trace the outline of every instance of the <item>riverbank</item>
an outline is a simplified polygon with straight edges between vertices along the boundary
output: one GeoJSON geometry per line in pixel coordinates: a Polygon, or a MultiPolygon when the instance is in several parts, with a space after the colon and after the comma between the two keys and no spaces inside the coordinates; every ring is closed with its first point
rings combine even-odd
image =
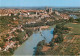
{"type": "MultiPolygon", "coordinates": [[[[26,27],[26,26],[23,26],[23,27],[19,28],[21,31],[18,30],[18,32],[21,32],[20,34],[18,34],[18,37],[15,37],[13,40],[15,40],[18,41],[18,44],[17,45],[22,45],[23,42],[25,41],[23,40],[24,37],[22,37],[22,36],[26,36],[24,35],[25,33],[24,34],[23,33],[26,30],[26,34],[28,34],[30,36],[31,35],[31,32],[30,31],[28,31],[28,28],[29,28],[29,30],[30,30],[30,28],[32,28],[33,26],[32,27],[26,27]],[[22,29],[22,28],[24,28],[22,29]],[[23,35],[21,36],[21,35],[23,35]],[[24,29],[24,30],[23,29],[24,29]]],[[[37,26],[39,29],[46,29],[49,28],[49,26],[46,26],[46,27],[45,26],[39,26],[39,25],[37,26]]],[[[59,23],[60,21],[66,21],[66,20],[61,20],[54,23],[53,21],[54,24],[56,23],[59,23]]],[[[13,49],[12,50],[10,50],[13,53],[14,52],[13,49]]],[[[31,30],[31,31],[34,31],[34,30],[31,30]]],[[[53,24],[50,24],[53,25],[53,24]]],[[[35,25],[35,24],[34,24],[35,25]]],[[[34,28],[33,28],[34,29],[34,28]]],[[[15,33],[15,32],[14,32],[15,33]]],[[[16,33],[17,34],[17,33],[16,33]]]]}
{"type": "MultiPolygon", "coordinates": [[[[71,23],[67,23],[63,26],[69,28],[68,33],[63,34],[63,41],[60,43],[59,44],[60,40],[55,39],[58,38],[56,37],[60,38],[60,36],[58,37],[58,34],[55,34],[53,40],[52,38],[52,42],[54,42],[54,43],[53,47],[48,46],[44,45],[41,51],[43,54],[44,55],[80,55],[80,47],[79,49],[80,44],[80,40],[79,35],[80,37],[80,30],[79,32],[80,27],[80,23],[75,23],[77,24],[71,23]],[[46,51],[45,49],[46,47],[46,51]],[[58,43],[55,43],[56,42],[58,43]]],[[[61,32],[59,31],[58,31],[59,33],[61,32]]],[[[55,30],[54,29],[54,31],[55,31],[55,30]]],[[[63,32],[63,31],[62,30],[62,32],[63,32]]]]}
{"type": "MultiPolygon", "coordinates": [[[[37,46],[37,50],[35,55],[45,55],[46,53],[45,52],[49,50],[56,49],[55,46],[56,48],[58,44],[63,42],[63,34],[68,33],[69,29],[66,27],[63,26],[66,24],[62,23],[61,24],[57,24],[55,28],[54,29],[53,33],[54,37],[52,38],[52,42],[51,40],[48,44],[46,42],[40,41],[37,46]]],[[[45,41],[45,40],[44,39],[44,41],[45,41]]],[[[50,55],[50,54],[49,53],[49,55],[50,55]]]]}
{"type": "MultiPolygon", "coordinates": [[[[43,36],[41,36],[40,32],[35,33],[35,32],[31,35],[33,36],[30,36],[28,40],[27,40],[16,50],[15,51],[13,56],[20,55],[31,55],[35,54],[36,47],[38,43],[39,42],[44,39],[43,36]]],[[[52,37],[53,39],[53,33],[52,35],[53,29],[54,27],[51,28],[50,26],[48,29],[42,30],[42,34],[46,37],[46,41],[48,42],[51,41],[52,37]],[[52,36],[49,38],[47,37],[52,36]]]]}
{"type": "MultiPolygon", "coordinates": [[[[46,37],[51,37],[48,34],[45,35],[46,37]],[[48,35],[48,36],[46,36],[46,35],[48,35]]],[[[52,27],[49,27],[49,26],[44,29],[47,29],[47,28],[53,28],[53,26],[52,27]]],[[[41,36],[41,33],[40,32],[38,34],[40,33],[40,36],[41,36]]],[[[65,21],[63,20],[64,22],[66,22],[66,20],[65,21]]],[[[51,33],[52,35],[53,36],[53,33],[51,33]]],[[[56,26],[54,25],[54,27],[56,26]]],[[[42,37],[44,37],[43,35],[42,37]]],[[[15,52],[17,54],[17,52],[15,52]]],[[[25,53],[26,55],[28,55],[25,53]]],[[[38,43],[36,44],[37,45],[38,43]]],[[[18,54],[19,55],[20,53],[18,54]]],[[[22,53],[24,55],[24,54],[22,53]]],[[[59,22],[59,21],[58,21],[59,22]]],[[[32,27],[31,27],[32,28],[32,27]]],[[[43,27],[44,28],[44,27],[43,27]]],[[[34,28],[33,28],[34,29],[34,28]]],[[[48,29],[49,30],[49,29],[48,29]]],[[[53,32],[53,31],[52,31],[53,32]]],[[[36,36],[35,36],[36,37],[36,36]]],[[[53,37],[52,37],[53,38],[53,37]]],[[[49,39],[49,38],[48,38],[49,39]]],[[[49,42],[48,42],[49,43],[49,42]]],[[[26,48],[27,49],[27,48],[26,48]]],[[[33,52],[32,52],[33,53],[33,52]]]]}
{"type": "MultiPolygon", "coordinates": [[[[35,29],[41,28],[39,29],[48,29],[50,27],[48,26],[41,26],[39,27],[30,28],[28,29],[27,27],[27,32],[25,32],[29,35],[25,37],[24,36],[24,40],[23,43],[29,39],[27,38],[30,38],[32,34],[30,34],[30,32],[28,30],[36,28],[35,29]]],[[[23,44],[19,45],[18,45],[15,50],[17,50],[17,48],[18,48],[23,44]]],[[[37,32],[34,30],[32,30],[32,32],[37,32]]]]}

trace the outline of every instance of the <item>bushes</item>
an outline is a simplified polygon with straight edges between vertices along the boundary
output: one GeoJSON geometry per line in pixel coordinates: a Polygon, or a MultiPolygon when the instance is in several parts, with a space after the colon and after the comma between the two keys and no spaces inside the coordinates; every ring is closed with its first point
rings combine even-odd
{"type": "Polygon", "coordinates": [[[64,20],[58,20],[47,22],[46,25],[50,25],[49,26],[60,23],[62,22],[63,26],[67,21],[67,20],[62,19],[64,20]]]}
{"type": "MultiPolygon", "coordinates": [[[[54,47],[54,43],[59,43],[63,42],[63,34],[68,33],[66,31],[70,30],[66,27],[64,27],[64,26],[67,21],[68,20],[57,20],[55,21],[47,22],[46,25],[50,25],[49,26],[57,23],[56,27],[54,29],[54,33],[53,31],[54,36],[56,34],[59,36],[57,37],[56,37],[54,41],[52,40],[49,44],[51,45],[49,46],[53,48],[54,47]],[[60,23],[61,22],[63,23],[60,23]]],[[[38,43],[37,48],[36,55],[45,55],[45,53],[41,51],[43,47],[43,45],[46,45],[42,43],[44,43],[44,41],[42,41],[38,43]]]]}
{"type": "Polygon", "coordinates": [[[0,46],[2,49],[5,44],[3,41],[1,44],[0,42],[0,46]]]}
{"type": "Polygon", "coordinates": [[[26,34],[26,32],[21,32],[17,35],[16,40],[20,42],[18,43],[21,44],[24,42],[23,38],[26,34]]]}
{"type": "Polygon", "coordinates": [[[54,42],[52,41],[49,43],[52,48],[54,46],[54,42]]]}
{"type": "Polygon", "coordinates": [[[50,26],[62,22],[65,24],[65,22],[67,22],[67,20],[64,20],[64,19],[63,20],[55,20],[55,21],[50,21],[50,22],[47,22],[45,21],[45,19],[41,19],[44,20],[44,22],[37,22],[37,23],[28,24],[27,25],[25,24],[24,27],[38,27],[38,26],[45,26],[45,25],[48,25],[50,26]],[[46,22],[46,23],[45,22],[46,22]]]}
{"type": "Polygon", "coordinates": [[[59,43],[63,42],[63,35],[62,34],[58,34],[58,36],[55,40],[54,42],[59,43]]]}
{"type": "Polygon", "coordinates": [[[69,22],[74,22],[74,19],[71,17],[69,20],[69,22]]]}
{"type": "Polygon", "coordinates": [[[45,24],[50,26],[54,24],[54,21],[50,21],[52,22],[48,22],[45,24]]]}
{"type": "Polygon", "coordinates": [[[53,32],[54,36],[56,34],[59,36],[57,37],[56,37],[54,42],[59,43],[63,42],[63,34],[69,33],[67,32],[71,29],[69,29],[66,27],[65,27],[63,23],[61,24],[57,24],[53,32]]]}
{"type": "Polygon", "coordinates": [[[16,32],[23,32],[21,30],[17,29],[16,32]]]}
{"type": "Polygon", "coordinates": [[[47,44],[45,42],[45,40],[43,40],[39,42],[37,46],[37,47],[36,55],[43,55],[46,54],[41,51],[43,47],[43,45],[47,44]]]}
{"type": "Polygon", "coordinates": [[[45,55],[45,53],[41,51],[37,51],[36,54],[36,56],[39,55],[37,56],[41,55],[39,56],[44,55],[45,55]]]}
{"type": "Polygon", "coordinates": [[[0,32],[4,32],[2,31],[9,29],[8,23],[9,25],[10,23],[10,26],[14,25],[13,20],[14,22],[13,18],[15,17],[11,16],[0,16],[0,32]]]}
{"type": "Polygon", "coordinates": [[[13,55],[9,52],[5,51],[4,52],[0,52],[0,55],[3,56],[9,56],[13,55]]]}
{"type": "Polygon", "coordinates": [[[55,28],[53,33],[55,34],[53,35],[60,33],[60,34],[64,34],[67,33],[68,30],[71,30],[69,29],[66,27],[65,27],[63,23],[61,24],[57,24],[55,28]]]}
{"type": "Polygon", "coordinates": [[[9,48],[9,51],[12,55],[14,52],[15,51],[11,48],[9,48]]]}
{"type": "Polygon", "coordinates": [[[44,26],[46,24],[42,22],[37,22],[39,23],[36,23],[24,25],[26,27],[33,27],[44,26]]]}
{"type": "Polygon", "coordinates": [[[79,24],[80,22],[80,18],[76,19],[75,19],[79,24]]]}
{"type": "Polygon", "coordinates": [[[31,17],[23,17],[23,19],[31,19],[31,17]]]}
{"type": "Polygon", "coordinates": [[[14,37],[9,40],[16,41],[16,37],[14,37]]]}
{"type": "Polygon", "coordinates": [[[39,42],[37,46],[41,46],[45,45],[45,40],[43,40],[39,42]]]}
{"type": "Polygon", "coordinates": [[[29,38],[33,33],[33,31],[29,29],[26,29],[26,34],[28,34],[29,38]]]}

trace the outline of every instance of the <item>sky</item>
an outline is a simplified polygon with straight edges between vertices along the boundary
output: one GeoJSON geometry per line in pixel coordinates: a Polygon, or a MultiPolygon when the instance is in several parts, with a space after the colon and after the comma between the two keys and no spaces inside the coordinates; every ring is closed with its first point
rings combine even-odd
{"type": "Polygon", "coordinates": [[[80,7],[80,0],[0,0],[0,7],[42,7],[46,6],[53,7],[80,7]]]}

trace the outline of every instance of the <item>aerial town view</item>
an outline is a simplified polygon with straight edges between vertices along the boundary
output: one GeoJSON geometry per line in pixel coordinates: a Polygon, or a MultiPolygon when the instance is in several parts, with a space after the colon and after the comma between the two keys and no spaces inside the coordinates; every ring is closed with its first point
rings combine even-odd
{"type": "Polygon", "coordinates": [[[0,0],[0,56],[65,56],[79,56],[80,54],[80,0],[0,0]]]}

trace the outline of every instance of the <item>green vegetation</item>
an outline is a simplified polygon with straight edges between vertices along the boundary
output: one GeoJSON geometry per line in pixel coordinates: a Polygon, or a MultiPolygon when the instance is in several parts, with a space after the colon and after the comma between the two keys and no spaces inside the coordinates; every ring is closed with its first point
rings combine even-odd
{"type": "Polygon", "coordinates": [[[63,22],[67,22],[67,20],[63,20],[65,19],[61,20],[58,20],[47,22],[48,23],[42,22],[35,23],[24,25],[24,27],[35,27],[48,25],[50,26],[63,22]]]}
{"type": "MultiPolygon", "coordinates": [[[[14,33],[13,31],[12,35],[16,36],[11,38],[12,39],[7,40],[9,39],[5,39],[11,35],[7,34],[5,36],[1,36],[0,42],[0,46],[3,50],[5,48],[3,48],[6,42],[9,41],[14,41],[18,42],[14,45],[16,46],[20,45],[24,42],[24,38],[26,38],[25,35],[27,34],[29,38],[33,33],[33,31],[29,29],[25,29],[28,27],[35,27],[49,25],[49,26],[57,24],[56,25],[56,26],[54,30],[54,35],[57,35],[57,37],[52,39],[53,40],[49,43],[49,47],[54,48],[49,50],[45,52],[40,51],[44,48],[42,47],[48,44],[45,43],[45,40],[40,41],[37,46],[36,55],[42,55],[49,54],[58,55],[56,54],[63,55],[69,55],[80,54],[79,51],[80,53],[79,49],[80,51],[79,45],[80,47],[80,37],[79,39],[80,33],[80,18],[76,19],[71,18],[68,20],[61,19],[63,20],[59,19],[61,20],[57,20],[55,19],[57,18],[53,17],[49,19],[53,19],[56,21],[45,22],[48,20],[44,19],[40,20],[43,22],[38,22],[33,24],[29,24],[22,26],[25,28],[24,31],[22,31],[19,29],[17,29],[14,33]],[[59,48],[55,49],[56,46],[57,46],[59,48]],[[59,45],[56,45],[54,44],[56,43],[59,45]],[[65,36],[65,40],[64,38],[65,36]],[[70,23],[67,23],[68,22],[70,23]]],[[[17,18],[18,21],[19,19],[19,17],[17,17],[21,14],[19,12],[17,16],[14,16],[14,14],[11,14],[11,16],[0,16],[0,33],[1,33],[6,30],[10,29],[11,30],[10,28],[14,28],[15,24],[14,23],[13,24],[14,20],[13,18],[17,18]]],[[[10,55],[12,55],[14,51],[16,48],[9,48],[8,51],[4,52],[6,51],[0,52],[1,55],[7,55],[5,54],[10,55]]],[[[23,20],[25,23],[26,19],[32,19],[29,17],[23,17],[24,20],[23,20]]],[[[53,15],[55,16],[60,18],[61,17],[57,15],[53,15]]],[[[30,14],[34,14],[36,13],[32,13],[30,14]]],[[[20,22],[22,22],[21,19],[20,22]]],[[[17,28],[17,25],[16,26],[17,28]]]]}
{"type": "Polygon", "coordinates": [[[36,55],[44,55],[46,53],[41,52],[41,51],[43,47],[43,45],[47,44],[45,42],[45,40],[43,40],[39,42],[37,46],[36,55]]]}
{"type": "Polygon", "coordinates": [[[26,31],[22,31],[18,29],[15,31],[19,33],[17,35],[14,33],[17,37],[12,38],[11,40],[16,41],[14,40],[19,41],[19,44],[22,44],[24,41],[24,39],[23,39],[27,33],[29,38],[33,33],[32,30],[26,29],[24,30],[26,31]]]}
{"type": "Polygon", "coordinates": [[[12,19],[15,18],[13,17],[18,18],[17,16],[0,16],[0,33],[4,31],[5,30],[9,29],[8,23],[9,24],[13,25],[15,24],[11,22],[15,21],[12,19]]]}
{"type": "Polygon", "coordinates": [[[20,42],[18,43],[21,44],[24,42],[23,38],[26,34],[26,32],[21,32],[17,35],[16,40],[20,42]]]}
{"type": "MultiPolygon", "coordinates": [[[[61,23],[63,24],[57,24],[54,30],[53,34],[55,35],[55,34],[59,36],[57,37],[56,37],[54,42],[59,43],[63,42],[63,34],[64,34],[68,33],[69,29],[63,25],[65,25],[65,23],[61,23]]],[[[54,39],[54,38],[53,37],[53,39],[54,39]]]]}
{"type": "Polygon", "coordinates": [[[23,19],[31,19],[31,17],[23,17],[23,19]]]}
{"type": "Polygon", "coordinates": [[[71,34],[80,34],[80,24],[78,23],[68,23],[64,26],[71,28],[71,32],[72,30],[71,34]]]}
{"type": "Polygon", "coordinates": [[[58,24],[62,22],[63,23],[65,23],[69,20],[61,19],[63,20],[57,20],[48,22],[45,24],[51,26],[57,24],[58,24]]]}
{"type": "Polygon", "coordinates": [[[0,52],[0,55],[3,56],[9,56],[13,55],[9,52],[3,51],[5,52],[0,52]]]}
{"type": "Polygon", "coordinates": [[[7,17],[2,17],[4,16],[0,17],[0,33],[6,29],[10,28],[7,26],[10,22],[11,23],[12,20],[6,18],[10,18],[6,16],[7,17]]]}
{"type": "MultiPolygon", "coordinates": [[[[24,38],[24,37],[27,38],[25,37],[27,33],[29,37],[30,36],[31,36],[33,32],[32,30],[27,29],[24,31],[20,31],[22,30],[18,29],[14,32],[12,33],[16,36],[10,39],[9,41],[17,41],[16,45],[15,43],[16,46],[20,45],[25,41],[24,38]],[[16,33],[15,34],[15,32],[16,32],[16,33]],[[16,34],[17,33],[19,34],[16,34]]],[[[2,55],[12,55],[13,54],[15,49],[17,48],[15,47],[11,48],[9,48],[8,51],[4,52],[5,51],[1,52],[0,53],[2,55]]],[[[6,40],[6,37],[2,36],[3,41],[2,42],[1,44],[0,42],[0,46],[2,49],[5,44],[5,42],[8,41],[8,40],[6,40]]],[[[7,38],[9,36],[9,34],[6,34],[7,38]]]]}
{"type": "Polygon", "coordinates": [[[37,22],[39,23],[29,24],[23,26],[26,27],[33,27],[44,26],[46,24],[42,22],[37,22]]]}
{"type": "Polygon", "coordinates": [[[76,20],[71,17],[69,20],[69,22],[74,22],[76,20]]]}
{"type": "Polygon", "coordinates": [[[2,49],[5,44],[3,41],[1,44],[0,42],[0,46],[2,49]]]}
{"type": "Polygon", "coordinates": [[[60,43],[63,42],[63,35],[62,34],[58,34],[58,37],[56,38],[54,42],[56,43],[60,43]]]}
{"type": "MultiPolygon", "coordinates": [[[[63,38],[63,34],[68,33],[68,31],[69,29],[63,25],[65,25],[65,22],[57,24],[55,28],[53,33],[58,35],[59,36],[54,39],[54,37],[50,43],[49,42],[50,45],[49,46],[53,48],[54,47],[54,43],[62,43],[64,39],[63,38]],[[54,41],[53,42],[53,40],[54,40],[54,41]]],[[[42,44],[45,42],[42,41],[38,43],[37,48],[36,55],[45,55],[45,53],[41,51],[43,47],[45,44],[42,44]]]]}
{"type": "MultiPolygon", "coordinates": [[[[12,28],[13,28],[17,27],[18,28],[17,25],[15,23],[17,22],[15,21],[20,22],[18,20],[19,20],[19,16],[18,18],[19,15],[15,16],[12,14],[10,15],[12,16],[0,16],[0,34],[1,32],[0,45],[1,49],[4,50],[5,43],[9,42],[7,41],[11,42],[9,41],[17,42],[13,45],[16,46],[16,47],[10,48],[6,51],[0,51],[0,55],[6,55],[4,56],[8,55],[11,56],[16,48],[17,48],[18,45],[21,45],[27,38],[28,37],[30,37],[33,33],[33,31],[29,29],[23,29],[24,31],[21,30],[21,29],[17,29],[17,30],[9,34],[8,33],[9,29],[11,32],[12,28]],[[15,20],[12,18],[16,18],[17,20],[15,20]],[[8,40],[9,37],[11,37],[9,40],[8,40]],[[26,33],[28,36],[26,37],[26,33]],[[12,37],[10,36],[12,35],[12,37]],[[14,38],[13,36],[14,34],[14,38]],[[4,35],[3,36],[3,34],[4,34],[4,35]],[[10,35],[10,34],[11,34],[11,35],[10,35]]],[[[29,19],[31,18],[27,18],[25,19],[29,19]]],[[[24,18],[23,17],[23,19],[24,19],[24,18]]]]}
{"type": "Polygon", "coordinates": [[[52,41],[49,43],[52,48],[54,46],[54,42],[52,41]]]}
{"type": "Polygon", "coordinates": [[[67,33],[67,30],[70,30],[66,27],[64,27],[64,24],[66,23],[61,23],[63,24],[57,24],[54,30],[54,35],[57,34],[63,34],[67,33]]]}
{"type": "MultiPolygon", "coordinates": [[[[80,38],[79,37],[80,37],[80,31],[79,30],[80,30],[80,24],[79,23],[68,23],[64,25],[64,27],[68,27],[64,30],[69,29],[69,32],[65,34],[63,34],[63,39],[65,37],[65,39],[63,40],[63,42],[60,42],[60,38],[61,36],[60,35],[62,35],[61,33],[57,38],[59,38],[58,42],[57,42],[58,44],[57,45],[54,45],[53,51],[52,49],[49,49],[48,51],[45,52],[45,55],[80,55],[79,51],[80,52],[80,48],[79,47],[80,46],[80,38]]],[[[56,31],[54,29],[55,33],[58,33],[61,32],[60,30],[59,32],[56,31]]],[[[57,28],[60,28],[59,26],[57,28]]],[[[53,39],[54,40],[54,39],[53,39]]],[[[52,42],[52,41],[51,42],[52,42]]]]}
{"type": "Polygon", "coordinates": [[[29,38],[33,33],[33,31],[29,29],[26,29],[26,34],[28,34],[29,38]]]}
{"type": "Polygon", "coordinates": [[[76,19],[74,19],[78,22],[76,23],[80,23],[80,18],[76,19]]]}

